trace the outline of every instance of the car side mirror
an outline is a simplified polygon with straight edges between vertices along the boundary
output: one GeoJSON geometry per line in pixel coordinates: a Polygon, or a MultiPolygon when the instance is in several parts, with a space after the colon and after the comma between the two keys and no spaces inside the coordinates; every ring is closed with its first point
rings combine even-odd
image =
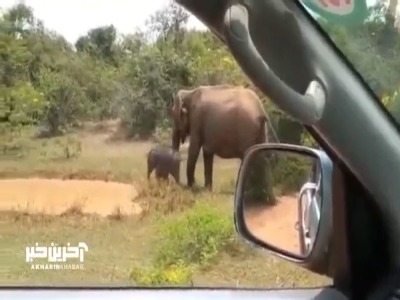
{"type": "Polygon", "coordinates": [[[277,255],[300,265],[314,272],[328,276],[331,234],[332,230],[332,193],[331,189],[332,171],[332,162],[325,152],[308,147],[286,144],[260,144],[252,147],[248,150],[241,164],[236,185],[235,196],[235,224],[237,232],[247,241],[254,245],[268,250],[277,255]]]}

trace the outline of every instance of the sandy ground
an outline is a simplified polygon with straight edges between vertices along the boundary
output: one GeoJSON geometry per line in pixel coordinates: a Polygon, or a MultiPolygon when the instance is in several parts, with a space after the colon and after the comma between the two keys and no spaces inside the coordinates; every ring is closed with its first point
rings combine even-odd
{"type": "Polygon", "coordinates": [[[32,213],[61,214],[73,207],[81,207],[82,213],[96,213],[102,216],[106,216],[114,213],[119,208],[122,214],[136,214],[140,212],[140,207],[133,203],[132,199],[137,196],[136,189],[131,185],[112,182],[96,181],[74,180],[44,179],[11,179],[7,180],[0,180],[0,210],[16,210],[27,211],[32,213]]]}
{"type": "Polygon", "coordinates": [[[296,254],[300,253],[298,232],[295,227],[297,219],[297,201],[295,197],[284,196],[279,199],[279,203],[275,207],[262,208],[258,207],[247,210],[245,214],[245,220],[250,232],[259,239],[268,243],[296,254]]]}

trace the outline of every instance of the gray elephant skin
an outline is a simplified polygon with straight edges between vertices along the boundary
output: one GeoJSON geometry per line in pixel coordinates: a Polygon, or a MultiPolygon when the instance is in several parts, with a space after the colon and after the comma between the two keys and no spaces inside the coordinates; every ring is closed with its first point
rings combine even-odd
{"type": "Polygon", "coordinates": [[[189,90],[183,89],[178,91],[174,96],[174,101],[171,112],[174,123],[172,138],[172,145],[174,150],[179,151],[180,143],[184,144],[187,137],[190,137],[188,152],[187,169],[187,186],[192,187],[195,183],[194,172],[201,148],[203,153],[204,167],[205,187],[211,190],[213,183],[213,160],[215,155],[225,159],[231,159],[235,158],[242,159],[247,149],[256,144],[267,142],[267,115],[259,98],[255,92],[250,89],[241,86],[223,85],[202,86],[189,90]]]}
{"type": "Polygon", "coordinates": [[[147,157],[147,178],[149,179],[152,172],[155,170],[155,175],[157,179],[162,179],[167,180],[169,175],[170,175],[175,179],[176,183],[180,184],[180,168],[181,158],[180,153],[176,151],[169,147],[158,145],[149,150],[147,157]]]}

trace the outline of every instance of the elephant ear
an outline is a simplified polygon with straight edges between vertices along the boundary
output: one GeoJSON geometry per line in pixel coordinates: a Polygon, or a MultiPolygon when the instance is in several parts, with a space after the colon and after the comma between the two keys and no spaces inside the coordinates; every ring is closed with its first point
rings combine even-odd
{"type": "Polygon", "coordinates": [[[182,118],[182,115],[186,115],[187,113],[187,111],[185,107],[183,107],[184,100],[185,96],[190,92],[186,90],[179,90],[174,98],[174,102],[172,110],[172,115],[173,113],[174,119],[178,122],[180,122],[182,118]]]}

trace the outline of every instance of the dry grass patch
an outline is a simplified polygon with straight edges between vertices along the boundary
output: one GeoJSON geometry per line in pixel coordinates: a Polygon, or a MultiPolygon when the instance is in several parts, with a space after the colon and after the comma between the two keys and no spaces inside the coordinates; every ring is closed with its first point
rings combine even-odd
{"type": "Polygon", "coordinates": [[[80,216],[84,215],[84,210],[85,202],[80,201],[76,201],[63,212],[59,215],[62,216],[80,216]]]}
{"type": "Polygon", "coordinates": [[[135,185],[137,191],[137,195],[133,200],[134,203],[138,203],[142,209],[141,216],[144,217],[155,214],[168,215],[175,212],[181,212],[191,207],[196,202],[196,196],[192,191],[171,181],[142,180],[135,185]]]}
{"type": "Polygon", "coordinates": [[[119,205],[117,205],[114,209],[113,213],[107,217],[113,220],[119,221],[123,220],[126,216],[123,211],[119,205]]]}

